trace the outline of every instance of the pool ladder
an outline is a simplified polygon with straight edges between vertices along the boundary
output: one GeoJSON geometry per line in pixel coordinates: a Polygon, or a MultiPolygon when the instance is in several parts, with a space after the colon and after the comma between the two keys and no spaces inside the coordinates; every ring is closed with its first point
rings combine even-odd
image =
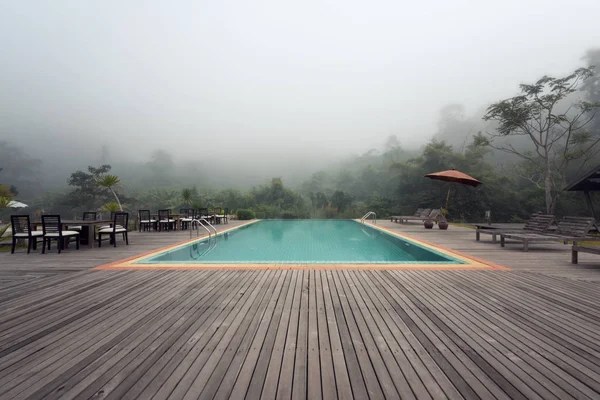
{"type": "Polygon", "coordinates": [[[365,223],[368,217],[373,216],[373,224],[376,224],[376,214],[374,211],[370,211],[364,215],[361,219],[361,223],[365,223]]]}
{"type": "MultiPolygon", "coordinates": [[[[190,224],[190,240],[192,237],[192,233],[194,225],[195,224],[199,225],[198,226],[202,226],[208,232],[209,236],[210,239],[211,235],[211,232],[205,224],[207,224],[213,231],[214,229],[214,234],[217,235],[217,229],[204,218],[200,218],[196,219],[193,219],[190,224]]],[[[197,236],[199,236],[199,227],[198,227],[197,232],[197,236]]]]}

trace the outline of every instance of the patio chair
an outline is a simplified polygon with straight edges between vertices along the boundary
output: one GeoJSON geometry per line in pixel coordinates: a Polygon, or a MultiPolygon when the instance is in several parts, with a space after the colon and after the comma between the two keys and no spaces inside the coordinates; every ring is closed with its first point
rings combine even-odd
{"type": "Polygon", "coordinates": [[[68,246],[68,244],[71,238],[75,238],[76,242],[76,249],[79,250],[80,244],[80,232],[72,230],[62,230],[62,225],[60,215],[42,215],[43,241],[42,253],[45,254],[46,244],[50,251],[52,239],[57,241],[58,253],[60,254],[63,249],[68,246]]]}
{"type": "MultiPolygon", "coordinates": [[[[95,221],[97,218],[96,219],[97,213],[95,212],[84,212],[83,215],[83,220],[86,221],[95,221]]],[[[82,230],[82,226],[68,226],[69,230],[76,230],[81,232],[82,230]]]]}
{"type": "Polygon", "coordinates": [[[139,220],[139,232],[142,232],[142,229],[147,230],[149,231],[152,226],[156,231],[157,229],[157,220],[152,218],[151,219],[151,215],[150,210],[138,210],[139,220]]]}
{"type": "Polygon", "coordinates": [[[212,223],[212,217],[211,213],[208,208],[200,208],[199,211],[200,218],[203,218],[212,223]]]}
{"type": "MultiPolygon", "coordinates": [[[[404,217],[400,216],[391,216],[390,219],[391,222],[395,222],[397,223],[404,217]]],[[[419,208],[418,208],[414,214],[411,216],[415,217],[419,217],[423,211],[425,209],[419,208]]]]}
{"type": "Polygon", "coordinates": [[[181,229],[183,230],[187,229],[189,224],[192,222],[194,215],[194,210],[192,209],[180,209],[180,215],[181,229]]]}
{"type": "Polygon", "coordinates": [[[11,215],[12,243],[11,254],[14,254],[15,249],[17,240],[22,239],[22,240],[27,239],[28,243],[27,253],[29,254],[33,246],[34,251],[37,249],[37,245],[38,239],[42,239],[43,232],[31,229],[30,219],[28,215],[11,215]]]}
{"type": "Polygon", "coordinates": [[[164,209],[162,210],[158,210],[158,225],[159,231],[162,231],[163,229],[168,230],[174,230],[175,228],[176,223],[175,219],[172,219],[170,214],[170,210],[168,209],[164,209]]]}
{"type": "Polygon", "coordinates": [[[224,223],[226,219],[226,214],[225,210],[219,207],[213,209],[213,216],[215,223],[219,223],[223,222],[224,223]]]}
{"type": "Polygon", "coordinates": [[[116,234],[122,234],[123,238],[128,246],[128,232],[126,227],[128,226],[128,213],[124,212],[114,212],[112,227],[105,228],[98,230],[98,246],[101,247],[102,239],[102,235],[109,235],[114,248],[116,246],[116,234]]]}
{"type": "Polygon", "coordinates": [[[534,213],[530,218],[522,229],[509,228],[507,229],[490,229],[486,227],[478,226],[476,228],[476,241],[480,241],[480,235],[485,234],[492,235],[492,242],[495,243],[498,235],[514,233],[512,234],[527,233],[546,233],[554,221],[555,216],[538,213],[534,213]]]}
{"type": "Polygon", "coordinates": [[[501,246],[505,248],[505,240],[508,239],[523,242],[523,251],[528,251],[529,243],[552,242],[562,242],[565,244],[572,242],[576,244],[581,241],[595,241],[600,240],[600,237],[592,236],[588,236],[588,233],[595,223],[594,217],[567,217],[561,219],[558,223],[556,231],[540,233],[507,233],[501,234],[501,246]]]}

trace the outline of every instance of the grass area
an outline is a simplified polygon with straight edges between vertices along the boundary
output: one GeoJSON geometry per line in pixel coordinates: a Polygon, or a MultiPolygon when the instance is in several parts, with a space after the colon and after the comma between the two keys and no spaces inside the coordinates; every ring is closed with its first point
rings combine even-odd
{"type": "Polygon", "coordinates": [[[449,222],[449,225],[460,227],[468,228],[471,229],[475,229],[475,227],[469,224],[463,223],[449,222]]]}

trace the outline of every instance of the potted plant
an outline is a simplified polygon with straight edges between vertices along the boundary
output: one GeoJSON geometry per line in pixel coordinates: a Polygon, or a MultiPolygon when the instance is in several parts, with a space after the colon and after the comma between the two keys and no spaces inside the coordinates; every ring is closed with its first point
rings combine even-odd
{"type": "Polygon", "coordinates": [[[430,219],[428,219],[424,221],[424,225],[425,229],[432,229],[434,224],[434,222],[430,219]]]}
{"type": "Polygon", "coordinates": [[[443,208],[441,208],[441,217],[439,221],[438,220],[438,225],[439,229],[443,230],[447,230],[449,225],[446,219],[446,215],[448,214],[447,209],[443,208]]]}

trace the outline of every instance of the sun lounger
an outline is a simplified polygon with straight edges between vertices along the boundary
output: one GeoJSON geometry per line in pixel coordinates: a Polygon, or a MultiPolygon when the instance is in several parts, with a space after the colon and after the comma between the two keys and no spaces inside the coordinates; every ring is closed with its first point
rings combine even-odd
{"type": "Polygon", "coordinates": [[[575,242],[572,247],[572,263],[574,264],[578,264],[578,254],[579,252],[583,252],[595,254],[600,254],[600,246],[584,246],[580,245],[575,242]]]}
{"type": "MultiPolygon", "coordinates": [[[[402,218],[406,218],[403,216],[391,216],[391,222],[395,222],[398,223],[402,218]]],[[[424,210],[425,209],[419,208],[418,208],[413,216],[416,217],[422,216],[421,215],[424,210]]]]}
{"type": "Polygon", "coordinates": [[[477,226],[476,231],[476,241],[480,241],[480,234],[487,234],[492,235],[492,242],[496,243],[496,237],[504,234],[508,234],[512,233],[516,234],[523,233],[546,233],[554,220],[554,216],[537,213],[535,213],[530,218],[522,229],[493,229],[485,228],[482,226],[477,226]]]}
{"type": "Polygon", "coordinates": [[[405,223],[409,221],[423,221],[430,220],[437,221],[443,219],[443,217],[440,209],[435,209],[431,210],[427,209],[422,212],[420,216],[404,216],[400,218],[400,223],[405,223]]]}
{"type": "Polygon", "coordinates": [[[588,217],[565,217],[559,221],[556,231],[541,233],[505,233],[501,234],[501,246],[505,248],[505,239],[510,239],[524,243],[523,250],[528,252],[528,247],[530,243],[556,242],[562,242],[565,244],[572,242],[575,244],[582,241],[591,241],[600,240],[600,237],[588,236],[588,233],[595,222],[594,218],[588,217]]]}

